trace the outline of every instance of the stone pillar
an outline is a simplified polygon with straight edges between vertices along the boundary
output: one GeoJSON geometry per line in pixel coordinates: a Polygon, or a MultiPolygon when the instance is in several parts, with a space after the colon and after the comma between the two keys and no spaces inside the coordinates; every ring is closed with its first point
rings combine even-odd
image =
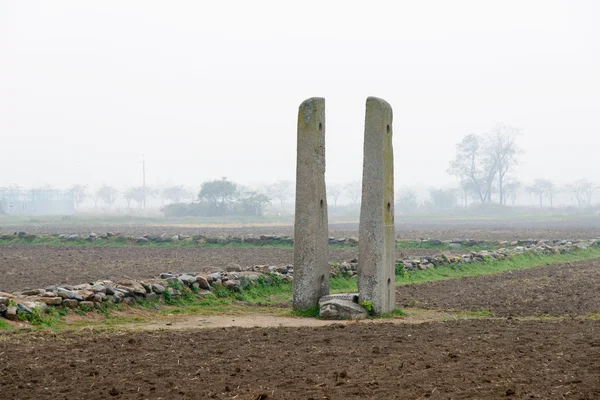
{"type": "Polygon", "coordinates": [[[359,234],[359,269],[358,287],[360,294],[359,301],[371,303],[373,313],[377,315],[393,312],[395,305],[395,238],[394,215],[394,192],[392,126],[393,115],[391,106],[384,100],[370,96],[366,102],[362,195],[359,234]]]}
{"type": "Polygon", "coordinates": [[[327,202],[325,180],[325,98],[311,98],[304,101],[299,108],[298,123],[296,193],[294,239],[293,307],[298,310],[304,310],[318,305],[319,298],[329,293],[328,236],[328,225],[327,202]]]}

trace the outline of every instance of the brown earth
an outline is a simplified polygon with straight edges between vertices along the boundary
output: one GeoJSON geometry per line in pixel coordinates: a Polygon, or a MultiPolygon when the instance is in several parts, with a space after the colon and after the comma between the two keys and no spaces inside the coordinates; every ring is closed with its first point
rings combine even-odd
{"type": "MultiPolygon", "coordinates": [[[[225,267],[234,262],[244,267],[259,265],[284,265],[293,263],[293,248],[191,248],[172,246],[163,247],[135,246],[111,247],[88,246],[0,245],[0,290],[9,292],[31,288],[38,288],[56,284],[79,284],[101,279],[149,278],[164,272],[194,272],[205,266],[225,267]]],[[[355,258],[358,254],[358,248],[330,249],[330,261],[339,262],[355,258]]],[[[396,255],[431,255],[438,254],[440,250],[399,250],[396,255]]]]}
{"type": "MultiPolygon", "coordinates": [[[[600,217],[538,218],[459,218],[418,218],[401,216],[397,218],[396,231],[398,239],[413,240],[421,238],[428,238],[444,240],[453,239],[500,240],[535,239],[587,239],[600,237],[600,217]]],[[[147,234],[176,234],[233,235],[262,234],[293,235],[293,223],[284,223],[275,225],[246,223],[242,225],[229,224],[217,225],[209,225],[189,222],[185,220],[164,222],[158,219],[154,223],[142,224],[137,222],[125,223],[112,223],[90,222],[75,219],[62,222],[52,222],[34,221],[26,224],[16,225],[0,219],[0,232],[9,232],[22,231],[39,234],[68,233],[86,234],[92,231],[98,233],[110,231],[135,236],[147,234]]],[[[358,223],[329,223],[330,236],[339,237],[358,237],[358,223]]]]}
{"type": "MultiPolygon", "coordinates": [[[[351,323],[297,328],[298,319],[282,321],[286,327],[187,329],[172,324],[169,331],[98,331],[92,328],[60,333],[19,331],[0,333],[0,399],[176,399],[180,398],[261,399],[495,399],[567,399],[600,399],[600,320],[570,317],[600,313],[600,302],[597,292],[600,282],[600,259],[485,276],[398,287],[397,303],[439,310],[490,310],[493,315],[517,317],[418,323],[351,323]],[[570,316],[551,320],[539,318],[543,314],[570,316]]],[[[147,277],[169,270],[185,270],[207,265],[223,266],[233,261],[242,265],[290,263],[292,249],[272,249],[145,247],[68,247],[0,245],[0,289],[17,290],[31,284],[67,282],[77,283],[100,278],[147,277]]],[[[331,251],[333,261],[355,257],[356,249],[331,251]]],[[[255,319],[255,325],[267,326],[273,322],[255,319]]],[[[191,324],[207,325],[202,317],[191,324]]]]}
{"type": "Polygon", "coordinates": [[[236,399],[438,399],[564,399],[600,399],[600,321],[589,320],[552,322],[501,320],[469,320],[415,325],[367,324],[334,325],[315,328],[229,328],[197,331],[36,334],[0,334],[0,392],[2,399],[199,399],[203,398],[236,399]]]}
{"type": "Polygon", "coordinates": [[[559,265],[546,266],[491,275],[425,283],[398,287],[396,291],[396,303],[400,306],[413,306],[425,309],[487,311],[496,316],[583,315],[600,314],[600,297],[597,292],[600,285],[600,259],[559,265]]]}

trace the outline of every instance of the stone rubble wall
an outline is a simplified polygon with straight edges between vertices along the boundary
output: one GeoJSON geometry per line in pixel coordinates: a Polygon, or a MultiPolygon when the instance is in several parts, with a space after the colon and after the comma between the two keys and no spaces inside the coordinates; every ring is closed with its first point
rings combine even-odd
{"type": "Polygon", "coordinates": [[[182,273],[163,273],[154,278],[140,280],[126,279],[115,282],[107,280],[102,280],[76,285],[52,285],[44,288],[26,289],[19,292],[7,293],[0,291],[0,315],[10,320],[17,320],[17,313],[22,312],[28,314],[36,308],[45,310],[50,306],[62,306],[72,309],[81,308],[90,310],[108,304],[122,304],[131,305],[143,302],[156,302],[162,299],[175,299],[182,295],[182,290],[188,289],[199,295],[209,295],[218,287],[235,292],[239,292],[259,284],[266,285],[277,285],[281,283],[292,283],[292,274],[288,274],[288,267],[257,266],[244,270],[237,264],[231,264],[227,268],[207,267],[204,272],[182,273]]]}
{"type": "MultiPolygon", "coordinates": [[[[63,242],[88,242],[103,241],[132,244],[163,243],[198,244],[210,244],[227,245],[234,244],[244,244],[256,246],[267,245],[293,245],[293,237],[282,235],[260,235],[224,236],[188,235],[180,234],[172,235],[166,234],[158,235],[148,234],[138,237],[109,232],[98,234],[92,232],[86,235],[81,234],[57,233],[50,235],[36,235],[21,231],[12,233],[0,233],[0,241],[10,241],[22,239],[31,241],[46,238],[53,239],[63,242]]],[[[398,235],[395,242],[418,242],[426,248],[433,248],[437,246],[446,246],[450,249],[458,249],[466,247],[512,247],[521,246],[525,247],[542,242],[554,245],[572,243],[580,243],[581,240],[575,241],[561,240],[541,241],[532,239],[513,241],[493,241],[466,239],[440,240],[432,239],[407,240],[398,235]]],[[[358,246],[359,241],[357,237],[329,237],[328,241],[330,245],[358,246]]]]}
{"type": "MultiPolygon", "coordinates": [[[[243,244],[259,246],[264,245],[293,245],[293,239],[291,236],[269,235],[220,236],[207,236],[200,234],[190,236],[181,234],[173,235],[164,234],[160,235],[147,234],[139,237],[124,235],[120,233],[109,232],[101,234],[97,234],[93,232],[86,235],[76,234],[58,233],[51,235],[36,235],[25,232],[17,232],[13,233],[0,233],[0,241],[9,241],[18,239],[33,240],[35,239],[52,238],[67,242],[81,242],[108,241],[135,244],[158,243],[207,244],[217,244],[221,245],[236,244],[243,244]]],[[[341,244],[351,246],[358,246],[358,238],[329,238],[329,244],[341,244]]]]}
{"type": "MultiPolygon", "coordinates": [[[[274,266],[260,265],[243,268],[237,264],[230,264],[226,268],[210,267],[202,268],[202,272],[178,273],[163,273],[151,279],[135,280],[128,279],[115,282],[104,280],[75,285],[54,285],[43,288],[26,289],[19,292],[9,293],[0,292],[0,316],[10,319],[16,319],[19,312],[30,313],[36,308],[43,309],[54,306],[64,306],[71,309],[80,308],[88,309],[99,308],[104,304],[134,304],[138,302],[152,302],[167,298],[176,298],[181,295],[181,290],[176,288],[187,288],[200,295],[211,294],[217,287],[238,292],[258,284],[276,285],[293,281],[293,265],[274,266]]],[[[516,255],[533,254],[564,254],[577,250],[600,246],[600,239],[571,241],[565,240],[540,241],[532,240],[505,242],[487,242],[467,240],[440,241],[434,240],[422,240],[433,245],[446,244],[454,253],[464,248],[487,245],[504,246],[495,250],[467,251],[460,255],[441,253],[435,256],[409,257],[396,260],[396,270],[408,271],[423,270],[450,265],[461,265],[471,263],[481,263],[510,258],[516,255]]],[[[358,260],[354,259],[340,263],[330,263],[330,277],[342,277],[357,278],[358,260]]],[[[267,235],[253,236],[261,243],[273,241],[289,240],[286,237],[267,235]]],[[[63,240],[74,240],[70,236],[56,235],[63,240]]],[[[347,243],[347,238],[333,239],[338,243],[347,243]]],[[[30,236],[26,234],[17,233],[11,238],[30,236]]],[[[177,240],[197,239],[182,237],[178,235],[177,240]]],[[[78,236],[82,240],[89,240],[90,236],[86,237],[78,236]]],[[[158,240],[153,236],[145,238],[149,240],[158,240]]],[[[108,233],[105,238],[117,237],[108,233]]],[[[0,240],[7,240],[4,235],[0,235],[0,240]]],[[[102,240],[103,235],[91,240],[102,240]]]]}
{"type": "MultiPolygon", "coordinates": [[[[423,270],[452,265],[462,265],[470,263],[481,263],[507,259],[518,255],[537,254],[535,255],[563,254],[578,250],[583,250],[592,247],[600,247],[600,239],[591,239],[589,240],[578,240],[574,241],[560,240],[543,241],[531,240],[492,242],[506,246],[495,250],[482,250],[466,252],[459,255],[454,255],[443,252],[436,256],[408,257],[396,260],[396,272],[400,269],[404,271],[423,270]]],[[[331,271],[334,276],[356,276],[359,261],[355,259],[332,265],[331,271]]],[[[452,241],[450,245],[454,244],[458,246],[450,246],[451,251],[458,251],[462,246],[461,241],[452,241]]],[[[462,241],[470,246],[471,241],[462,241]]],[[[479,246],[486,243],[478,242],[479,246]]]]}

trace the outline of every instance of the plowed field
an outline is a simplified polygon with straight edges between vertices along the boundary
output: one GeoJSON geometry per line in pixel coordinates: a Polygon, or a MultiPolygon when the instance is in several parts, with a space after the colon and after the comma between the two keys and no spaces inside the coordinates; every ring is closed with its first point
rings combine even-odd
{"type": "MultiPolygon", "coordinates": [[[[259,265],[284,265],[293,263],[293,248],[189,248],[172,246],[162,247],[138,246],[110,247],[88,246],[0,245],[0,291],[15,291],[27,288],[37,288],[55,284],[80,284],[100,279],[147,278],[155,276],[163,272],[190,272],[199,271],[201,267],[211,266],[225,268],[228,264],[235,263],[245,267],[259,265]]],[[[354,259],[358,254],[358,248],[349,248],[344,250],[330,249],[330,260],[336,262],[354,259]]],[[[439,250],[398,250],[397,256],[414,254],[425,255],[439,254],[439,250]]]]}
{"type": "Polygon", "coordinates": [[[419,325],[359,324],[344,327],[226,329],[174,332],[132,332],[117,334],[61,334],[56,337],[45,335],[0,335],[0,391],[3,399],[220,399],[471,399],[563,399],[600,399],[600,322],[591,320],[551,322],[501,320],[472,321],[427,323],[419,325]]]}
{"type": "Polygon", "coordinates": [[[540,267],[491,275],[434,282],[398,287],[396,291],[396,303],[400,306],[414,306],[428,309],[447,310],[489,311],[492,316],[538,316],[542,315],[563,316],[579,316],[591,314],[600,314],[600,296],[598,290],[600,286],[600,259],[589,261],[540,267]]]}
{"type": "MultiPolygon", "coordinates": [[[[409,240],[428,238],[444,240],[459,238],[464,239],[489,240],[548,239],[588,239],[600,237],[600,217],[590,217],[506,218],[420,218],[399,216],[396,220],[396,233],[398,238],[409,240]]],[[[167,222],[159,219],[153,224],[127,223],[104,223],[79,219],[62,222],[45,222],[21,224],[9,223],[0,219],[0,232],[9,232],[22,231],[41,234],[66,233],[86,234],[90,232],[100,233],[110,231],[135,236],[147,234],[200,234],[216,236],[221,235],[273,234],[282,235],[293,235],[293,224],[289,222],[274,226],[248,224],[237,226],[233,224],[211,225],[195,224],[185,220],[167,222]]],[[[329,228],[330,236],[339,237],[358,237],[358,223],[338,223],[330,221],[329,228]]]]}
{"type": "MultiPolygon", "coordinates": [[[[599,399],[600,395],[600,300],[600,259],[569,264],[548,266],[487,276],[397,287],[397,305],[430,309],[464,311],[463,316],[475,311],[488,313],[492,317],[419,323],[353,323],[314,327],[277,327],[276,316],[272,327],[248,328],[237,327],[159,331],[101,331],[90,328],[68,332],[0,332],[0,399],[226,399],[599,399]]],[[[167,271],[191,271],[204,265],[223,266],[233,262],[242,265],[291,263],[293,249],[263,248],[103,247],[9,245],[0,247],[0,290],[14,290],[54,283],[78,283],[103,278],[118,279],[122,277],[143,278],[167,271]]],[[[356,249],[330,251],[333,262],[356,257],[356,249]]],[[[586,239],[594,229],[580,234],[586,239]]]]}

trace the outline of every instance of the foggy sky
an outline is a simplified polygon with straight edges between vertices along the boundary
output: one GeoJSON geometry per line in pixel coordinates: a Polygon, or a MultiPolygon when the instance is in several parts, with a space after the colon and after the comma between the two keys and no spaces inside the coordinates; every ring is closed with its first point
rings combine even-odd
{"type": "Polygon", "coordinates": [[[454,157],[455,145],[465,134],[484,133],[500,122],[521,128],[522,164],[513,176],[526,183],[542,177],[563,184],[580,177],[599,182],[598,154],[600,144],[600,7],[596,1],[315,1],[287,2],[277,1],[168,1],[0,1],[0,187],[16,183],[28,187],[50,184],[60,187],[83,182],[95,187],[105,183],[121,187],[141,185],[141,155],[145,155],[149,185],[182,184],[197,186],[203,181],[225,176],[242,184],[294,179],[297,109],[302,100],[314,96],[326,97],[327,182],[355,181],[361,178],[365,98],[372,95],[386,99],[394,108],[396,186],[455,185],[455,179],[447,175],[448,162],[454,157]]]}

